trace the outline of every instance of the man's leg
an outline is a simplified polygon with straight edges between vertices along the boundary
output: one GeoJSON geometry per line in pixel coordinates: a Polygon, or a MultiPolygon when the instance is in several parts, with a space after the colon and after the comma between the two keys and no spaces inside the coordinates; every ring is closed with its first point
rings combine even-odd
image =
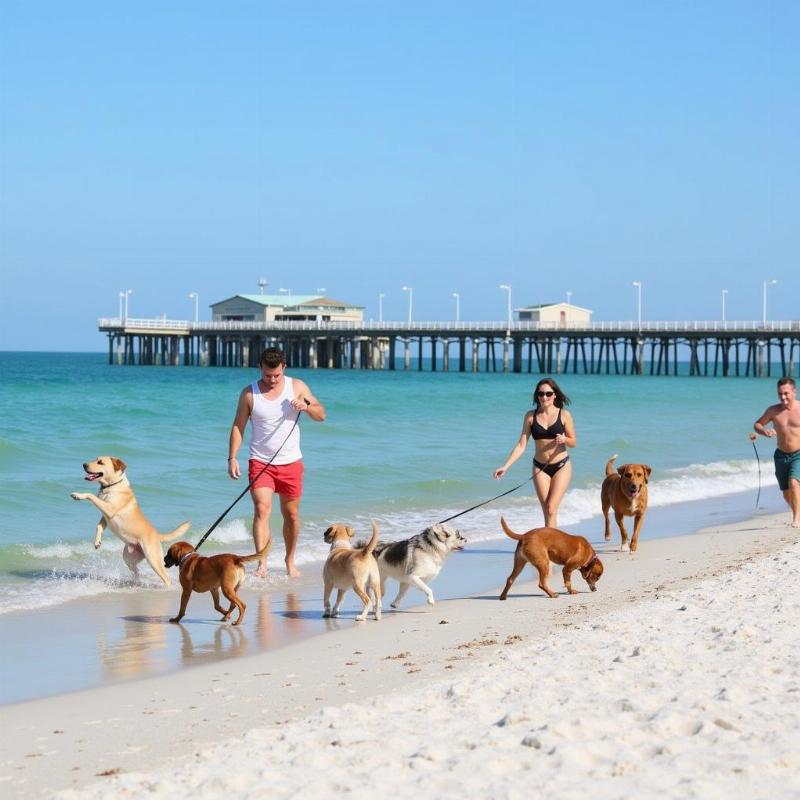
{"type": "MultiPolygon", "coordinates": [[[[267,486],[251,490],[251,495],[254,503],[253,536],[256,551],[259,551],[271,541],[271,536],[269,526],[269,519],[271,511],[273,490],[267,486]]],[[[255,576],[260,577],[267,577],[267,561],[265,556],[259,563],[255,576]]]]}
{"type": "Polygon", "coordinates": [[[285,560],[287,573],[290,577],[299,577],[301,574],[295,565],[295,555],[300,529],[300,521],[299,514],[300,498],[290,498],[280,495],[280,504],[283,517],[283,534],[285,542],[286,554],[285,560]]]}
{"type": "Polygon", "coordinates": [[[800,527],[800,482],[792,477],[789,481],[789,488],[783,492],[784,498],[790,507],[792,514],[792,518],[791,527],[800,527]]]}

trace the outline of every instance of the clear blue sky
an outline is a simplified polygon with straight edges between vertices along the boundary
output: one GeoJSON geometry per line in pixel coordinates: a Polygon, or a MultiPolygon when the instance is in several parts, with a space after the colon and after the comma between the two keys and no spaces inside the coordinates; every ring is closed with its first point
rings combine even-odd
{"type": "Polygon", "coordinates": [[[202,307],[236,293],[256,293],[258,277],[302,295],[324,286],[329,296],[366,306],[366,317],[377,317],[377,296],[385,292],[384,318],[403,319],[408,307],[402,284],[413,286],[415,319],[451,319],[459,291],[462,319],[504,319],[507,297],[497,284],[511,283],[514,306],[565,299],[592,309],[598,321],[636,316],[635,278],[643,281],[645,319],[718,319],[721,288],[727,288],[728,319],[760,319],[762,280],[778,278],[768,297],[770,318],[798,317],[800,280],[797,216],[800,208],[800,5],[795,2],[431,2],[325,2],[1,0],[0,13],[0,349],[105,350],[105,337],[96,332],[97,316],[117,316],[119,291],[131,287],[130,316],[193,317],[192,291],[199,291],[202,307]]]}

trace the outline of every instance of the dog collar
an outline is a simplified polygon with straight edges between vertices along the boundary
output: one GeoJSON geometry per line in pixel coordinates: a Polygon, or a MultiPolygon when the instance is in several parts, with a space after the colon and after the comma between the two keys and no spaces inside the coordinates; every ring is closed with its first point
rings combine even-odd
{"type": "Polygon", "coordinates": [[[125,477],[123,476],[124,477],[115,482],[111,484],[108,484],[104,486],[101,486],[101,490],[105,490],[106,489],[114,486],[117,485],[125,480],[125,477]]]}
{"type": "Polygon", "coordinates": [[[338,549],[352,549],[351,543],[341,540],[335,540],[331,545],[331,550],[338,549]]]}
{"type": "Polygon", "coordinates": [[[193,556],[197,555],[197,552],[193,550],[188,553],[181,558],[178,563],[178,566],[181,567],[186,560],[193,556]]]}
{"type": "Polygon", "coordinates": [[[591,557],[587,563],[580,569],[587,569],[595,562],[599,560],[598,554],[594,551],[591,557]]]}

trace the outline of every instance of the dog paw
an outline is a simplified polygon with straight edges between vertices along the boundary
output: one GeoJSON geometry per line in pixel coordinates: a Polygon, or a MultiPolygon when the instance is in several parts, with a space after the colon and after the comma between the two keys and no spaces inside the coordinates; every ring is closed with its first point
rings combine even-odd
{"type": "Polygon", "coordinates": [[[398,603],[392,602],[394,603],[390,603],[390,607],[393,609],[397,609],[399,607],[399,603],[398,603]]]}
{"type": "Polygon", "coordinates": [[[78,501],[82,500],[85,496],[83,493],[73,492],[74,493],[70,493],[70,497],[74,500],[78,501]]]}
{"type": "Polygon", "coordinates": [[[427,600],[427,604],[431,605],[435,605],[435,601],[433,597],[429,597],[427,600]]]}
{"type": "Polygon", "coordinates": [[[99,549],[100,548],[102,543],[99,541],[95,541],[94,543],[94,547],[95,549],[99,549]]]}
{"type": "Polygon", "coordinates": [[[174,624],[178,624],[180,622],[180,618],[178,617],[174,617],[176,618],[170,618],[169,622],[174,624]]]}
{"type": "Polygon", "coordinates": [[[332,616],[330,612],[328,611],[324,611],[322,615],[322,618],[329,618],[332,616]]]}

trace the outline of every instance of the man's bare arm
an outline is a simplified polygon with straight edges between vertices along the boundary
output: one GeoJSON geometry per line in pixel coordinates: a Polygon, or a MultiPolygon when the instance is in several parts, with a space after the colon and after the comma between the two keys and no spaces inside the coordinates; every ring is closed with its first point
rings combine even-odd
{"type": "Polygon", "coordinates": [[[760,435],[770,438],[776,437],[776,431],[772,428],[765,428],[766,424],[772,421],[776,411],[775,406],[770,406],[765,411],[755,422],[753,426],[754,431],[760,435]]]}
{"type": "Polygon", "coordinates": [[[241,473],[237,458],[238,451],[244,439],[244,432],[251,413],[251,391],[250,387],[246,387],[241,393],[239,399],[235,416],[230,433],[229,440],[228,473],[231,478],[238,479],[241,473]]]}

